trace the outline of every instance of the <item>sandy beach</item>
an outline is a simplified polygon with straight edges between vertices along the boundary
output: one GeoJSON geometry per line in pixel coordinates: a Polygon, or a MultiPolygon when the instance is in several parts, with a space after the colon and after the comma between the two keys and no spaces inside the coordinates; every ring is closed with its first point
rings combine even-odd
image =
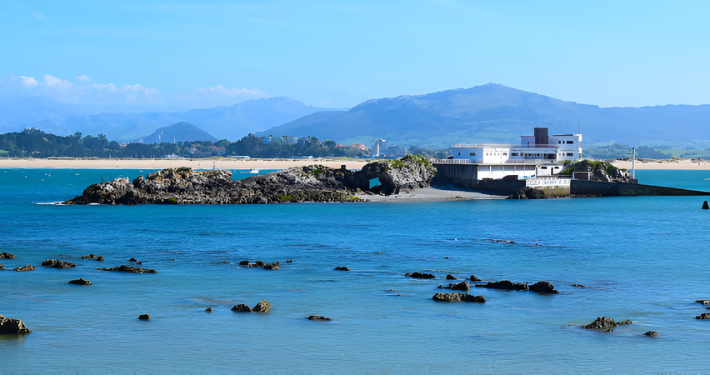
{"type": "Polygon", "coordinates": [[[357,195],[367,202],[426,202],[449,201],[474,200],[506,199],[508,195],[502,195],[468,189],[459,189],[457,188],[447,189],[439,187],[428,187],[426,188],[416,189],[409,192],[403,192],[399,194],[387,196],[381,195],[357,195]]]}
{"type": "MultiPolygon", "coordinates": [[[[697,161],[693,162],[689,160],[669,161],[662,162],[658,161],[648,162],[642,162],[637,160],[634,167],[638,170],[710,170],[710,163],[702,161],[699,164],[697,161]]],[[[631,161],[616,161],[612,163],[615,167],[625,169],[631,170],[632,166],[631,161]]]]}
{"type": "Polygon", "coordinates": [[[49,169],[156,169],[186,167],[209,169],[214,167],[218,169],[280,169],[317,164],[333,168],[340,168],[343,164],[348,169],[361,169],[368,161],[357,161],[343,160],[327,161],[323,159],[292,160],[284,159],[271,159],[233,160],[225,159],[221,160],[201,159],[34,159],[28,158],[26,159],[0,159],[0,168],[49,169]]]}

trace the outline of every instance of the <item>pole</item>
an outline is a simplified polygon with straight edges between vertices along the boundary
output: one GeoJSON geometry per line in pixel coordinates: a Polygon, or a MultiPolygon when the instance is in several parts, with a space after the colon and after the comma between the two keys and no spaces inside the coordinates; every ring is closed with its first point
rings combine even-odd
{"type": "Polygon", "coordinates": [[[635,162],[636,154],[635,147],[631,148],[633,149],[632,168],[632,178],[636,179],[635,178],[635,162]]]}

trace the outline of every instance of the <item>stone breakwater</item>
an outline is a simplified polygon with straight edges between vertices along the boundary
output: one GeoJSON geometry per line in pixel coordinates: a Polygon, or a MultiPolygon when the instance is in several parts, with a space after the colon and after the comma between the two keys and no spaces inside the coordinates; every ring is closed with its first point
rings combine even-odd
{"type": "Polygon", "coordinates": [[[78,196],[63,203],[68,205],[105,204],[109,205],[166,204],[246,204],[300,202],[357,202],[363,200],[354,194],[396,194],[403,190],[428,187],[437,170],[424,157],[409,155],[399,160],[369,163],[360,171],[330,168],[318,165],[291,168],[263,175],[255,176],[238,181],[233,181],[231,172],[226,170],[194,171],[190,168],[166,169],[145,176],[139,176],[131,182],[128,178],[120,178],[110,181],[90,185],[78,196]],[[379,178],[380,184],[370,189],[370,179],[379,178]]]}

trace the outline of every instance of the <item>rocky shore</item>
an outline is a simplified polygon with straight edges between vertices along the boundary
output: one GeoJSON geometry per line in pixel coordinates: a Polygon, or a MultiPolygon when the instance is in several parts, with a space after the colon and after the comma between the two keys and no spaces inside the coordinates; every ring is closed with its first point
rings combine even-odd
{"type": "Polygon", "coordinates": [[[420,156],[409,155],[399,160],[374,162],[367,164],[359,171],[352,171],[344,168],[334,169],[319,165],[292,168],[263,175],[254,176],[238,181],[233,181],[231,172],[226,170],[194,171],[190,168],[165,169],[145,176],[140,176],[131,181],[127,178],[120,178],[110,181],[90,185],[78,196],[63,203],[69,205],[105,204],[109,205],[166,204],[240,204],[306,202],[357,202],[363,200],[355,194],[380,194],[389,195],[413,189],[428,187],[436,172],[428,160],[420,156]],[[370,179],[378,178],[381,184],[370,188],[370,179]]]}

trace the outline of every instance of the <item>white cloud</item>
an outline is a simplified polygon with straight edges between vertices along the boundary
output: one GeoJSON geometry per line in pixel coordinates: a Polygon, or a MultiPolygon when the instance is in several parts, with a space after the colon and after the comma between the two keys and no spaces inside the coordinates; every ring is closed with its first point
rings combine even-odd
{"type": "Polygon", "coordinates": [[[32,77],[19,76],[18,78],[23,82],[21,83],[27,87],[31,88],[37,85],[38,83],[39,82],[32,77]]]}
{"type": "Polygon", "coordinates": [[[79,82],[73,83],[65,79],[45,73],[40,81],[32,77],[24,76],[18,76],[0,77],[0,97],[47,97],[56,101],[63,103],[103,108],[102,110],[119,112],[129,108],[133,110],[180,110],[196,108],[207,108],[219,105],[231,105],[247,100],[267,97],[266,93],[258,89],[236,88],[228,88],[221,85],[212,86],[207,88],[198,88],[186,95],[165,95],[155,88],[146,87],[140,84],[122,85],[116,85],[112,83],[93,83],[88,76],[84,75],[75,76],[79,82]]]}

